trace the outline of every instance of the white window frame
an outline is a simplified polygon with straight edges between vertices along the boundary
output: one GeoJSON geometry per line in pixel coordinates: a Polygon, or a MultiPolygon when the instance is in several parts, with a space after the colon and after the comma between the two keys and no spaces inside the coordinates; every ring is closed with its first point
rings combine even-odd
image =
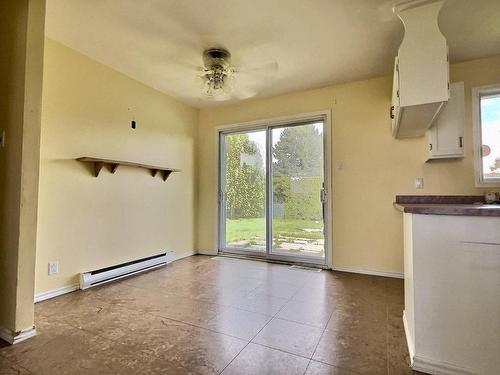
{"type": "Polygon", "coordinates": [[[474,157],[475,181],[475,187],[500,187],[500,179],[496,180],[485,180],[483,177],[482,154],[482,143],[481,120],[480,98],[483,96],[495,94],[500,94],[500,84],[491,85],[472,88],[472,98],[473,120],[474,157]]]}

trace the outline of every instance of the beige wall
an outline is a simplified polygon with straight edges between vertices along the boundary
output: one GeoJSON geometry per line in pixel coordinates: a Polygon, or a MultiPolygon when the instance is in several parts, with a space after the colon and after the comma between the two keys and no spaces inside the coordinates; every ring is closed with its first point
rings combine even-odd
{"type": "Polygon", "coordinates": [[[332,113],[333,218],[333,265],[391,272],[403,272],[403,236],[402,215],[391,206],[396,194],[474,194],[483,192],[474,187],[472,144],[471,101],[471,86],[500,83],[500,56],[492,58],[451,65],[451,82],[465,81],[466,97],[466,129],[465,136],[466,158],[458,160],[444,160],[425,163],[427,146],[426,137],[404,140],[396,140],[391,137],[390,122],[388,116],[391,97],[392,77],[384,77],[338,85],[265,99],[246,101],[236,105],[200,110],[199,138],[204,140],[199,145],[198,220],[199,228],[198,247],[200,252],[216,253],[216,243],[217,176],[216,169],[216,126],[330,109],[332,113]],[[414,177],[424,177],[426,187],[422,190],[415,190],[414,177]],[[338,163],[343,163],[343,169],[339,171],[334,167],[338,163]]]}
{"type": "Polygon", "coordinates": [[[198,111],[117,72],[51,40],[46,39],[42,123],[39,227],[36,272],[36,292],[38,293],[77,283],[79,273],[160,253],[163,250],[173,250],[180,256],[195,252],[196,234],[196,219],[195,143],[198,111]],[[91,167],[73,160],[82,155],[154,164],[182,169],[180,173],[172,174],[165,183],[158,174],[154,179],[145,169],[119,167],[114,175],[103,169],[98,178],[93,177],[91,167]],[[59,275],[48,276],[48,261],[59,261],[59,275]],[[131,130],[129,106],[136,109],[137,130],[131,130]]]}
{"type": "Polygon", "coordinates": [[[45,7],[45,0],[1,1],[0,3],[0,43],[2,50],[0,57],[0,131],[4,130],[6,135],[5,147],[0,149],[0,336],[11,342],[20,331],[33,328],[33,298],[37,219],[40,124],[45,7]]]}

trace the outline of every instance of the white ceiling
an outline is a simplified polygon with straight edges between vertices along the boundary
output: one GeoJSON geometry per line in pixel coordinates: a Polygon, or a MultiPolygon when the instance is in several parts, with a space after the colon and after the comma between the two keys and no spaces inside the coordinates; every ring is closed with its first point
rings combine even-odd
{"type": "MultiPolygon", "coordinates": [[[[362,79],[390,73],[397,50],[403,36],[403,25],[390,9],[399,1],[375,0],[116,0],[47,0],[46,30],[49,37],[127,75],[196,107],[204,107],[218,104],[197,94],[198,80],[195,67],[202,65],[201,54],[204,49],[215,46],[230,49],[235,66],[256,66],[274,61],[280,65],[278,71],[272,74],[256,74],[251,82],[259,98],[336,83],[362,79]]],[[[500,0],[447,0],[440,14],[440,27],[448,41],[452,63],[500,53],[500,0]]]]}

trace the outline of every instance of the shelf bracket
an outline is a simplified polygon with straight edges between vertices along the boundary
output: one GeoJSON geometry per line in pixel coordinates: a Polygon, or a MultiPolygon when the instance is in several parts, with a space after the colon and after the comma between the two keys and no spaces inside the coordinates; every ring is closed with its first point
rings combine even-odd
{"type": "Polygon", "coordinates": [[[110,168],[111,173],[114,174],[117,169],[119,165],[120,164],[110,164],[111,167],[110,168]]]}
{"type": "Polygon", "coordinates": [[[96,161],[95,163],[94,161],[94,174],[96,178],[97,178],[100,172],[104,165],[104,164],[105,163],[96,161]]]}
{"type": "Polygon", "coordinates": [[[169,176],[171,173],[171,171],[165,170],[163,170],[162,173],[162,177],[163,181],[166,181],[169,176]]]}
{"type": "Polygon", "coordinates": [[[150,170],[153,177],[155,177],[157,175],[158,169],[152,169],[150,170]]]}

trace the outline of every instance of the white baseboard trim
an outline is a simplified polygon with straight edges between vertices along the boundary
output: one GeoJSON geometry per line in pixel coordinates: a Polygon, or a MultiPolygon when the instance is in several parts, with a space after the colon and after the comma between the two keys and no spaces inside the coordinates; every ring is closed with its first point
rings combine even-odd
{"type": "MultiPolygon", "coordinates": [[[[75,291],[80,289],[79,283],[66,286],[62,287],[36,294],[34,298],[34,302],[36,303],[56,297],[75,291]]],[[[196,255],[196,253],[191,253],[185,254],[178,256],[171,254],[167,253],[168,257],[167,264],[181,259],[196,255]]]]}
{"type": "Polygon", "coordinates": [[[32,337],[36,336],[37,333],[35,327],[31,327],[18,332],[12,332],[11,330],[5,329],[0,327],[0,339],[2,339],[8,343],[12,345],[16,344],[32,337]]]}
{"type": "MultiPolygon", "coordinates": [[[[404,279],[404,272],[392,272],[375,270],[348,266],[335,266],[335,265],[330,268],[335,271],[346,272],[369,275],[386,277],[404,279]]],[[[198,250],[197,254],[204,255],[214,256],[218,256],[219,254],[218,252],[214,253],[213,251],[207,250],[198,250]]]]}
{"type": "Polygon", "coordinates": [[[168,253],[167,254],[168,259],[167,264],[172,262],[186,258],[199,254],[198,252],[191,252],[193,253],[189,253],[178,256],[176,255],[170,255],[170,257],[168,253]]]}
{"type": "Polygon", "coordinates": [[[216,256],[218,255],[218,251],[208,250],[199,250],[198,249],[197,254],[201,255],[216,256]]]}
{"type": "Polygon", "coordinates": [[[79,284],[74,284],[66,286],[65,286],[37,294],[36,294],[34,298],[34,302],[36,303],[49,299],[65,294],[75,291],[79,289],[79,284]]]}
{"type": "Polygon", "coordinates": [[[412,369],[418,371],[431,374],[448,375],[480,375],[481,373],[477,371],[470,369],[462,367],[449,363],[435,360],[419,356],[414,356],[413,360],[412,369]]]}
{"type": "Polygon", "coordinates": [[[392,272],[375,270],[355,267],[347,266],[337,266],[333,265],[332,270],[337,271],[354,273],[370,275],[377,276],[387,277],[403,279],[404,277],[404,273],[402,272],[392,272]]]}

